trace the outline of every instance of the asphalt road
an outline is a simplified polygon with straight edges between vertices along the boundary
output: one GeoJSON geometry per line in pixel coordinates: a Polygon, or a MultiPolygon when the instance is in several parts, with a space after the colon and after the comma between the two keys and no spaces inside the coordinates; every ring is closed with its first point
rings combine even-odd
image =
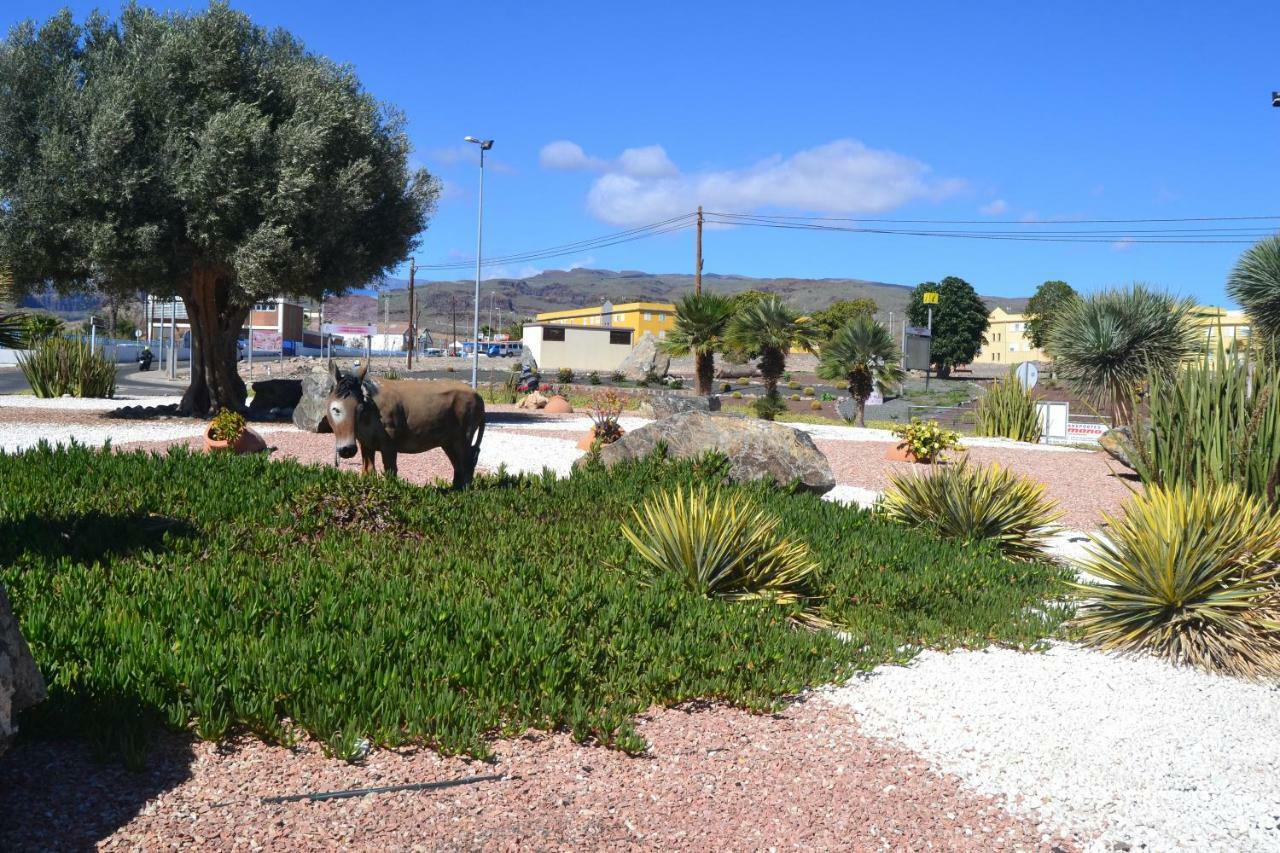
{"type": "MultiPolygon", "coordinates": [[[[162,371],[153,370],[145,373],[139,373],[136,364],[121,364],[117,376],[117,396],[128,397],[172,396],[181,394],[187,388],[186,365],[180,365],[180,378],[172,382],[168,381],[162,371]]],[[[21,371],[15,366],[0,366],[0,395],[18,394],[28,392],[30,387],[21,371]]]]}

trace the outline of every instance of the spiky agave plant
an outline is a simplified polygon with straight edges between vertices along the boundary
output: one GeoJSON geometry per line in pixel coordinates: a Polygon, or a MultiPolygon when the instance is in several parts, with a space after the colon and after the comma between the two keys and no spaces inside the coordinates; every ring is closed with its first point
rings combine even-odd
{"type": "Polygon", "coordinates": [[[1074,621],[1085,642],[1106,650],[1154,653],[1180,664],[1252,678],[1280,675],[1280,565],[1280,515],[1272,514],[1260,498],[1246,495],[1234,483],[1203,488],[1153,487],[1129,500],[1122,518],[1107,517],[1107,534],[1095,538],[1080,568],[1097,580],[1076,585],[1087,598],[1074,621]]]}
{"type": "Polygon", "coordinates": [[[778,519],[759,509],[744,493],[718,491],[699,486],[658,494],[633,511],[634,526],[622,525],[622,533],[646,563],[650,578],[666,574],[676,574],[687,588],[708,596],[733,601],[766,601],[803,607],[799,620],[813,624],[824,623],[816,614],[808,583],[820,566],[805,543],[787,540],[777,533],[778,519]]]}
{"type": "Polygon", "coordinates": [[[1059,373],[1081,394],[1100,406],[1110,407],[1116,425],[1131,424],[1137,392],[1149,375],[1172,376],[1182,361],[1195,353],[1199,346],[1198,333],[1189,321],[1194,302],[1158,292],[1138,283],[1128,287],[1103,290],[1084,298],[1072,300],[1062,307],[1049,332],[1048,351],[1056,359],[1059,373]]]}
{"type": "Polygon", "coordinates": [[[1011,374],[994,382],[986,395],[979,400],[976,412],[976,433],[981,436],[1002,436],[1025,442],[1039,442],[1042,430],[1034,395],[1011,374]]]}
{"type": "Polygon", "coordinates": [[[1248,314],[1256,335],[1273,354],[1280,354],[1280,235],[1274,235],[1255,244],[1242,255],[1228,278],[1227,292],[1248,314]]]}
{"type": "Polygon", "coordinates": [[[1060,529],[1055,524],[1064,515],[1046,495],[1044,487],[994,463],[986,466],[973,466],[963,459],[958,463],[935,467],[926,475],[907,474],[891,476],[891,486],[877,503],[877,511],[889,520],[911,527],[931,529],[944,538],[966,541],[990,541],[1006,556],[1013,559],[1030,560],[1041,558],[1046,540],[1060,529]]]}

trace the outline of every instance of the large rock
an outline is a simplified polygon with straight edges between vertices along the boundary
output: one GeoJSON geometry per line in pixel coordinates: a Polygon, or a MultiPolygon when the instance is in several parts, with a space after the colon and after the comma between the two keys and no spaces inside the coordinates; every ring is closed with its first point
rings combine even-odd
{"type": "Polygon", "coordinates": [[[252,386],[254,394],[248,408],[250,416],[264,415],[272,410],[296,408],[302,396],[302,380],[294,379],[274,379],[254,382],[252,386]]]}
{"type": "Polygon", "coordinates": [[[717,365],[714,376],[719,379],[749,378],[762,375],[757,362],[752,362],[741,364],[737,364],[720,361],[717,365]]]}
{"type": "Polygon", "coordinates": [[[293,411],[292,422],[300,429],[312,432],[325,433],[332,432],[327,420],[325,408],[328,396],[333,386],[333,378],[329,372],[316,370],[301,380],[300,397],[293,411]]]}
{"type": "Polygon", "coordinates": [[[721,409],[720,398],[713,396],[709,397],[689,395],[665,394],[657,394],[646,397],[637,408],[637,416],[656,420],[687,411],[717,412],[721,409]]]}
{"type": "Polygon", "coordinates": [[[846,422],[854,422],[856,419],[856,405],[851,397],[838,397],[835,404],[835,408],[838,415],[846,422]]]}
{"type": "Polygon", "coordinates": [[[18,713],[42,701],[46,696],[45,684],[26,643],[20,632],[4,588],[0,585],[0,754],[4,753],[17,730],[14,720],[18,713]]]}
{"type": "Polygon", "coordinates": [[[700,411],[689,411],[676,414],[637,429],[601,449],[600,459],[608,467],[626,460],[642,458],[652,453],[659,443],[665,443],[670,458],[694,458],[708,450],[716,450],[728,457],[730,464],[729,477],[740,482],[770,479],[782,485],[798,481],[803,488],[821,494],[833,489],[835,482],[833,472],[827,460],[807,433],[778,423],[733,415],[714,415],[700,411]]]}
{"type": "Polygon", "coordinates": [[[666,375],[670,364],[670,356],[659,352],[656,339],[651,332],[646,332],[633,347],[618,369],[628,379],[638,381],[655,376],[661,378],[666,375]]]}
{"type": "Polygon", "coordinates": [[[1104,451],[1121,464],[1131,469],[1135,467],[1133,463],[1135,453],[1132,429],[1126,425],[1106,431],[1098,437],[1098,442],[1104,451]]]}

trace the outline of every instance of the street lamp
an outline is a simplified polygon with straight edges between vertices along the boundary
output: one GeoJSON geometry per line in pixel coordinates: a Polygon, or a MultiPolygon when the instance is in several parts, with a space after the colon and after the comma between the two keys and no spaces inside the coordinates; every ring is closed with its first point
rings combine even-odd
{"type": "Polygon", "coordinates": [[[492,148],[494,140],[484,140],[471,136],[466,136],[463,141],[480,146],[480,171],[476,263],[476,272],[473,311],[473,359],[471,385],[474,390],[478,387],[479,327],[479,304],[482,258],[483,202],[484,178],[484,153],[492,148]]]}

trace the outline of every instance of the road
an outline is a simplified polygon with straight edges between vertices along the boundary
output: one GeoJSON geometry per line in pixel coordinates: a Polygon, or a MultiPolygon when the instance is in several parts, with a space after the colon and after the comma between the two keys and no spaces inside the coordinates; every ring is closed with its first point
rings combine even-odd
{"type": "MultiPolygon", "coordinates": [[[[137,397],[170,396],[182,394],[187,385],[186,366],[180,367],[180,379],[172,382],[166,380],[163,372],[155,370],[139,374],[136,364],[121,364],[117,376],[117,388],[116,395],[120,397],[137,397]]],[[[29,384],[20,370],[13,366],[0,366],[0,395],[8,395],[29,392],[29,384]]]]}

